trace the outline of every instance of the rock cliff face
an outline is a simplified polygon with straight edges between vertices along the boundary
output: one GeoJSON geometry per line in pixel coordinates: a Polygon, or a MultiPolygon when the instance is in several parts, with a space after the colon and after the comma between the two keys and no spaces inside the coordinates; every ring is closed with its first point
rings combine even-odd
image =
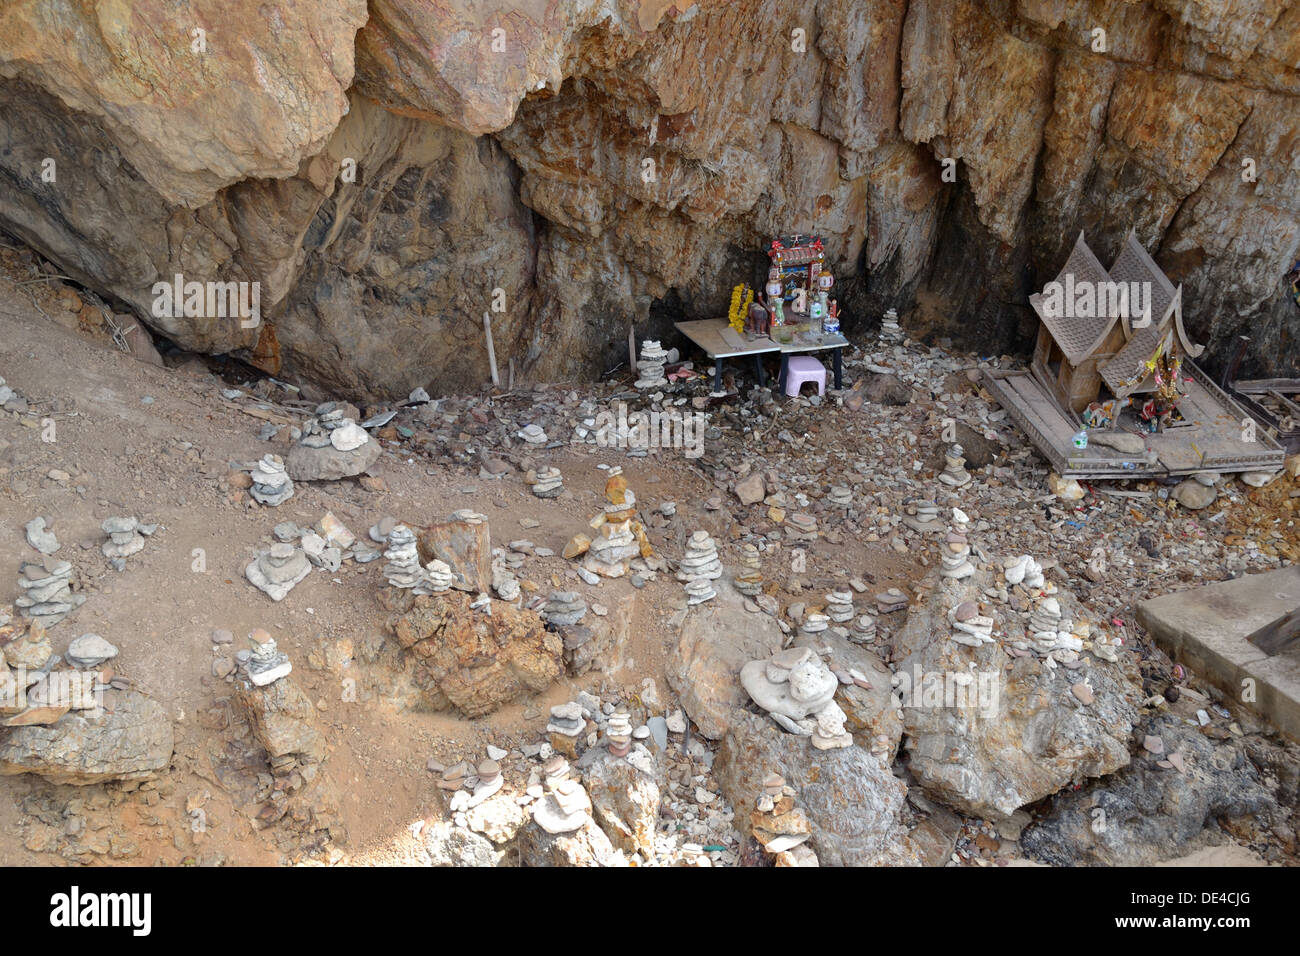
{"type": "Polygon", "coordinates": [[[1300,247],[1300,3],[1295,0],[1016,0],[700,0],[499,0],[489,3],[388,0],[124,2],[120,0],[18,0],[0,15],[0,227],[33,245],[76,280],[120,303],[183,347],[237,354],[273,372],[316,380],[356,396],[479,386],[488,376],[482,314],[490,313],[498,361],[530,379],[598,374],[624,358],[627,325],[657,335],[675,318],[722,314],[735,282],[760,278],[762,240],[779,231],[817,232],[826,238],[849,328],[872,328],[884,307],[899,307],[906,326],[987,351],[1025,347],[1034,328],[1026,294],[1053,275],[1081,227],[1105,260],[1131,228],[1183,290],[1187,327],[1221,364],[1238,333],[1255,337],[1247,371],[1284,374],[1300,359],[1300,313],[1283,280],[1300,247]],[[222,317],[153,315],[154,282],[260,282],[260,326],[222,317]]]}

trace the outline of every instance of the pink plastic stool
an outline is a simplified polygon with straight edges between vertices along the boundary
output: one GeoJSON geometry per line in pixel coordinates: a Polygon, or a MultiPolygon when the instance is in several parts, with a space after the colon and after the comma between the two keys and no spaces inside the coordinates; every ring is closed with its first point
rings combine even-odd
{"type": "Polygon", "coordinates": [[[816,383],[819,395],[824,395],[826,386],[826,369],[818,360],[810,356],[795,355],[788,358],[787,362],[785,386],[784,391],[787,396],[797,396],[805,383],[812,382],[816,383]]]}

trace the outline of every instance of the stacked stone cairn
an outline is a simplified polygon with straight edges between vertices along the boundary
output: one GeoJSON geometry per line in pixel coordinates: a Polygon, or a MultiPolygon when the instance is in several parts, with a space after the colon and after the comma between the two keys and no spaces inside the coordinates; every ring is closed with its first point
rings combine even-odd
{"type": "Polygon", "coordinates": [[[101,552],[116,563],[141,551],[145,545],[145,535],[150,534],[156,529],[156,525],[143,525],[134,517],[111,517],[101,522],[101,530],[110,538],[101,545],[101,552]]]}
{"type": "Polygon", "coordinates": [[[547,794],[534,804],[532,814],[534,822],[549,834],[563,834],[581,829],[591,821],[590,811],[592,806],[589,795],[577,781],[566,778],[548,786],[547,794]]]}
{"type": "Polygon", "coordinates": [[[586,614],[589,608],[586,602],[577,592],[567,591],[552,591],[543,610],[544,616],[548,624],[557,627],[576,625],[586,614]]]}
{"type": "Polygon", "coordinates": [[[966,535],[951,530],[946,536],[944,545],[941,551],[941,566],[939,572],[941,577],[956,580],[961,580],[972,576],[976,570],[970,559],[971,552],[966,535]]]}
{"type": "Polygon", "coordinates": [[[575,700],[567,703],[553,706],[550,710],[550,717],[546,728],[551,737],[551,745],[555,750],[576,758],[578,738],[585,732],[586,723],[581,704],[575,700]]]}
{"type": "Polygon", "coordinates": [[[543,429],[539,426],[535,424],[528,424],[516,434],[528,444],[540,445],[547,442],[548,437],[543,429]]]}
{"type": "Polygon", "coordinates": [[[1004,560],[1004,576],[1008,586],[1020,585],[1030,591],[1044,587],[1045,581],[1041,566],[1032,556],[1022,555],[1004,560]]]}
{"type": "Polygon", "coordinates": [[[487,757],[476,766],[477,781],[471,798],[468,802],[469,807],[476,806],[493,796],[504,787],[504,777],[497,761],[487,757]]]}
{"type": "Polygon", "coordinates": [[[976,647],[995,642],[992,633],[994,622],[993,618],[981,615],[979,606],[974,601],[964,601],[954,606],[947,614],[952,629],[951,638],[954,642],[972,647],[976,647]]]}
{"type": "Polygon", "coordinates": [[[249,494],[261,504],[274,507],[284,503],[294,494],[294,484],[286,471],[283,459],[277,455],[269,453],[255,463],[250,474],[252,482],[249,494]]]}
{"type": "Polygon", "coordinates": [[[804,615],[799,627],[799,633],[804,636],[813,637],[819,635],[829,627],[829,619],[825,614],[814,612],[809,612],[804,615]]]}
{"type": "Polygon", "coordinates": [[[816,855],[806,844],[811,836],[811,828],[805,814],[794,803],[794,789],[788,786],[782,776],[772,772],[764,778],[763,789],[758,798],[756,809],[751,816],[752,831],[755,838],[774,859],[774,865],[781,867],[814,867],[819,865],[816,855]]]}
{"type": "Polygon", "coordinates": [[[965,470],[964,448],[959,444],[953,444],[945,454],[945,467],[938,477],[940,482],[951,487],[962,487],[968,484],[973,480],[971,475],[965,470]]]}
{"type": "Polygon", "coordinates": [[[302,580],[310,573],[312,566],[305,553],[291,544],[279,541],[267,551],[259,554],[257,558],[246,567],[245,576],[256,587],[278,603],[302,580]]]}
{"type": "Polygon", "coordinates": [[[394,588],[416,590],[426,583],[427,577],[425,570],[420,564],[416,536],[406,525],[398,524],[390,531],[384,556],[388,562],[384,568],[383,572],[389,586],[394,588]]]}
{"type": "Polygon", "coordinates": [[[637,364],[639,376],[635,383],[635,387],[642,390],[660,389],[667,385],[667,381],[664,371],[668,353],[661,346],[660,341],[647,339],[643,341],[639,360],[637,364]]]}
{"type": "Polygon", "coordinates": [[[903,523],[911,529],[920,533],[929,533],[942,531],[944,526],[938,517],[940,509],[936,502],[930,499],[907,498],[904,502],[904,512],[903,523]]]}
{"type": "Polygon", "coordinates": [[[43,627],[48,628],[60,622],[85,601],[85,595],[71,591],[72,567],[70,562],[48,557],[39,562],[23,562],[19,568],[19,585],[23,592],[13,603],[22,615],[40,623],[43,627]]]}
{"type": "Polygon", "coordinates": [[[236,654],[237,664],[241,667],[248,681],[255,686],[261,687],[266,686],[288,675],[292,670],[291,662],[286,654],[278,650],[276,640],[264,629],[256,629],[248,635],[250,650],[236,654]]]}
{"type": "MultiPolygon", "coordinates": [[[[809,647],[793,647],[775,653],[769,659],[751,661],[742,667],[740,676],[741,684],[754,702],[770,714],[777,724],[794,734],[812,734],[815,724],[807,719],[831,705],[840,680],[809,647]]],[[[835,719],[831,714],[828,730],[835,719]]]]}
{"type": "Polygon", "coordinates": [[[852,642],[860,644],[868,644],[874,642],[877,631],[877,622],[875,616],[868,614],[863,614],[856,618],[850,630],[849,638],[852,642]]]}
{"type": "Polygon", "coordinates": [[[812,542],[817,540],[818,535],[816,518],[804,512],[797,512],[789,516],[784,523],[786,535],[790,540],[812,542]]]}
{"type": "Polygon", "coordinates": [[[883,315],[879,336],[881,343],[887,345],[897,345],[903,341],[905,334],[899,325],[897,311],[891,308],[883,315]]]}
{"type": "Polygon", "coordinates": [[[563,478],[558,468],[548,466],[528,474],[533,479],[529,482],[533,496],[544,499],[557,498],[563,491],[563,478]]]}
{"type": "Polygon", "coordinates": [[[618,708],[608,719],[606,733],[609,744],[609,754],[618,757],[625,757],[629,752],[631,745],[633,730],[629,714],[624,708],[618,708]]]}
{"type": "Polygon", "coordinates": [[[677,575],[678,580],[684,582],[689,606],[700,604],[713,599],[717,595],[711,583],[722,575],[722,567],[717,554],[716,544],[706,531],[701,530],[693,533],[686,545],[686,552],[681,561],[677,575]]]}
{"type": "Polygon", "coordinates": [[[435,558],[430,561],[425,567],[425,579],[422,585],[418,587],[417,593],[424,594],[435,594],[445,592],[452,588],[455,581],[455,577],[450,565],[443,561],[435,558]]]}
{"type": "Polygon", "coordinates": [[[847,588],[838,588],[826,595],[827,604],[825,610],[826,615],[833,624],[846,624],[852,621],[854,616],[853,599],[853,592],[847,588]]]}
{"type": "Polygon", "coordinates": [[[891,588],[886,591],[879,593],[875,596],[878,612],[883,613],[890,613],[908,607],[908,597],[903,592],[896,588],[891,588]]]}
{"type": "Polygon", "coordinates": [[[734,583],[737,591],[744,595],[751,597],[756,597],[762,592],[763,580],[761,572],[761,560],[760,553],[754,543],[746,543],[742,548],[740,562],[742,570],[740,574],[736,576],[734,583]]]}
{"type": "Polygon", "coordinates": [[[635,520],[637,498],[622,475],[621,468],[611,468],[604,490],[606,501],[602,512],[591,521],[590,526],[598,535],[587,543],[584,536],[577,536],[564,553],[572,555],[584,554],[583,568],[592,574],[613,578],[624,576],[629,570],[631,559],[636,556],[649,557],[653,554],[641,523],[635,520]]]}
{"type": "Polygon", "coordinates": [[[813,747],[820,750],[827,750],[845,748],[853,744],[853,737],[845,728],[846,716],[838,704],[832,701],[814,715],[815,725],[811,737],[813,747]]]}

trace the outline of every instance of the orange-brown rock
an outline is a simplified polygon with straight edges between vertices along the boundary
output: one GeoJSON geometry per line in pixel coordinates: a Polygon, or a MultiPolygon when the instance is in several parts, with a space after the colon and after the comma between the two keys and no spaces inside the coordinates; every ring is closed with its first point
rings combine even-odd
{"type": "Polygon", "coordinates": [[[395,596],[390,605],[398,611],[389,619],[388,628],[415,657],[415,680],[424,690],[431,709],[455,708],[468,717],[478,717],[522,696],[540,692],[555,682],[563,673],[563,644],[558,634],[545,630],[541,617],[535,611],[521,610],[503,602],[495,602],[491,616],[469,608],[475,596],[455,591],[425,597],[395,596]]]}

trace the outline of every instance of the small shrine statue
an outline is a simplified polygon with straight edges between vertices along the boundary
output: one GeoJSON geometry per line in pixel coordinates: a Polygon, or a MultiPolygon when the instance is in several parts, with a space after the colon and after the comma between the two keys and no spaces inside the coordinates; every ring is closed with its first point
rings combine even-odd
{"type": "Polygon", "coordinates": [[[1149,432],[1162,431],[1172,423],[1178,411],[1177,405],[1185,393],[1181,377],[1181,360],[1163,352],[1154,361],[1153,375],[1156,388],[1151,397],[1142,404],[1140,411],[1140,418],[1149,432]]]}
{"type": "Polygon", "coordinates": [[[833,276],[829,270],[822,269],[815,277],[814,287],[816,291],[809,311],[810,319],[821,322],[824,330],[824,322],[828,314],[828,294],[834,283],[833,276]]]}
{"type": "Polygon", "coordinates": [[[768,279],[765,289],[767,297],[767,310],[770,314],[770,327],[775,327],[783,325],[785,321],[783,311],[783,298],[784,290],[779,269],[774,267],[768,272],[768,279]]]}
{"type": "Polygon", "coordinates": [[[746,316],[744,331],[750,338],[768,335],[771,329],[771,315],[767,307],[755,301],[749,304],[746,316]]]}

